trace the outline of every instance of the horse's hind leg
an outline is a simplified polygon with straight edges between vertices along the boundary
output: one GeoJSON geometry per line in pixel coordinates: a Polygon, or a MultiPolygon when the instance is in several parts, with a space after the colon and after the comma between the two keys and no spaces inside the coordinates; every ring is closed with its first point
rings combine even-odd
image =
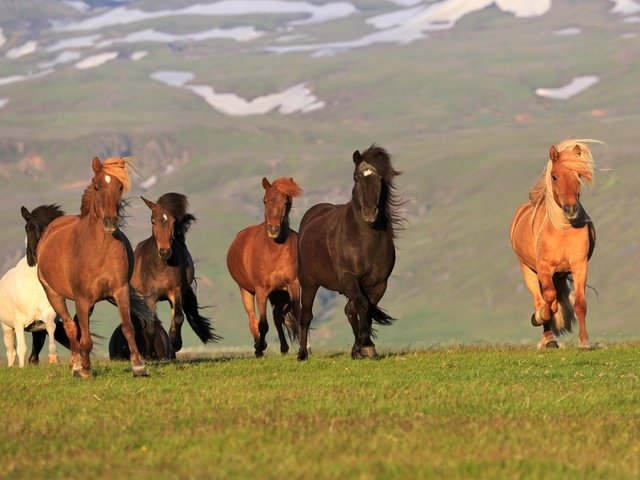
{"type": "Polygon", "coordinates": [[[15,330],[11,327],[1,322],[0,323],[2,325],[4,342],[6,349],[8,366],[10,367],[14,365],[16,355],[15,344],[15,330]]]}
{"type": "Polygon", "coordinates": [[[171,344],[175,352],[181,351],[182,346],[182,342],[181,329],[184,322],[184,316],[182,304],[182,293],[180,288],[175,288],[168,295],[171,306],[171,323],[169,333],[171,344]]]}
{"type": "MultiPolygon", "coordinates": [[[[50,312],[49,318],[45,318],[46,330],[47,334],[49,338],[48,355],[48,362],[51,364],[58,364],[59,362],[54,338],[56,326],[55,321],[55,312],[50,312]]],[[[35,336],[34,338],[34,345],[35,343],[35,336]]],[[[40,348],[41,350],[42,346],[41,344],[40,348]]],[[[35,344],[34,347],[35,350],[35,344]]]]}
{"type": "Polygon", "coordinates": [[[301,280],[302,293],[301,294],[301,311],[299,319],[300,332],[300,336],[299,340],[300,344],[297,359],[301,361],[308,359],[308,334],[313,315],[312,310],[315,297],[319,286],[316,284],[312,284],[304,285],[301,280]]]}
{"type": "Polygon", "coordinates": [[[273,317],[280,342],[281,348],[281,353],[284,354],[288,353],[289,346],[286,340],[284,329],[285,311],[289,304],[289,297],[287,293],[283,291],[271,293],[269,298],[273,304],[273,317]]]}
{"type": "Polygon", "coordinates": [[[39,364],[39,355],[44,345],[47,334],[47,331],[32,331],[32,351],[30,356],[28,360],[30,364],[35,365],[39,364]]]}

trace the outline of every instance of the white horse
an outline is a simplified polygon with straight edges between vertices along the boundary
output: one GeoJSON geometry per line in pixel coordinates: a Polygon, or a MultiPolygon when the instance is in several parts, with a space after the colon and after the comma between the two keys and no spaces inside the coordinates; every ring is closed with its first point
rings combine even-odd
{"type": "Polygon", "coordinates": [[[31,214],[24,206],[21,210],[22,215],[26,222],[27,241],[26,254],[21,260],[0,279],[0,320],[4,334],[4,343],[7,350],[7,357],[8,365],[12,366],[15,362],[17,344],[18,366],[23,367],[25,363],[27,348],[25,338],[25,330],[33,332],[46,329],[49,339],[49,363],[59,363],[54,338],[56,326],[56,314],[49,303],[44,290],[38,278],[35,254],[37,244],[48,223],[59,216],[65,214],[55,205],[37,207],[31,214]]]}

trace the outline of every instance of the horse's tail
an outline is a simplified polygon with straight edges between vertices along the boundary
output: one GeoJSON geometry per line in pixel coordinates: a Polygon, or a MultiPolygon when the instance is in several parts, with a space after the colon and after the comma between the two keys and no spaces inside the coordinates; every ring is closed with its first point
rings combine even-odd
{"type": "Polygon", "coordinates": [[[203,343],[217,342],[223,338],[217,335],[216,335],[210,319],[200,315],[200,307],[195,293],[191,285],[183,287],[183,310],[190,326],[203,343]]]}
{"type": "Polygon", "coordinates": [[[284,316],[284,325],[287,331],[287,334],[291,342],[298,342],[299,338],[299,319],[295,317],[294,313],[293,304],[291,297],[288,292],[282,290],[269,293],[269,301],[274,307],[274,316],[276,309],[281,309],[284,316]]]}
{"type": "Polygon", "coordinates": [[[573,286],[573,278],[571,274],[553,274],[553,282],[556,294],[558,308],[556,313],[552,315],[551,322],[551,327],[554,334],[559,335],[572,331],[572,325],[576,322],[576,318],[573,306],[574,297],[573,286]]]}
{"type": "Polygon", "coordinates": [[[369,302],[369,315],[372,320],[376,323],[385,326],[390,325],[396,320],[384,311],[375,305],[369,302]]]}

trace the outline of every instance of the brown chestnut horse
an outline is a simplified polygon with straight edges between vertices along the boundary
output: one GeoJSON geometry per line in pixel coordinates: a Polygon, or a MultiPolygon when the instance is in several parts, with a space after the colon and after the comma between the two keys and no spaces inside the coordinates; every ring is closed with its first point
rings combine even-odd
{"type": "MultiPolygon", "coordinates": [[[[170,347],[167,343],[166,333],[156,315],[156,330],[159,334],[154,343],[147,345],[151,339],[139,343],[143,355],[161,358],[175,358],[175,352],[182,348],[181,328],[185,317],[196,334],[204,344],[221,338],[214,334],[210,320],[199,313],[200,308],[193,287],[195,273],[193,260],[186,246],[186,234],[196,218],[188,212],[189,203],[185,195],[171,192],[163,195],[155,202],[141,198],[151,210],[152,235],[138,244],[135,251],[135,264],[131,283],[146,300],[155,316],[157,301],[168,300],[171,306],[170,347]]],[[[111,357],[118,358],[127,353],[127,346],[119,326],[114,332],[109,347],[111,357]]],[[[144,337],[137,324],[136,329],[136,336],[139,340],[144,337]]]]}
{"type": "Polygon", "coordinates": [[[132,311],[145,322],[146,327],[153,326],[153,317],[145,302],[130,286],[129,281],[133,268],[133,253],[127,238],[118,228],[122,206],[122,194],[130,188],[130,178],[127,170],[129,158],[109,158],[102,163],[96,156],[92,164],[94,177],[82,196],[81,211],[79,216],[66,215],[53,220],[46,229],[37,247],[37,259],[38,275],[53,308],[61,318],[71,345],[72,354],[70,364],[74,375],[85,378],[92,376],[90,357],[93,344],[89,328],[89,318],[96,302],[107,299],[117,304],[124,333],[131,352],[130,359],[134,376],[147,376],[147,371],[135,343],[131,315],[132,311]],[[80,330],[79,342],[76,324],[70,315],[65,302],[67,298],[74,301],[80,330]]]}
{"type": "Polygon", "coordinates": [[[595,227],[579,201],[582,181],[592,185],[595,167],[591,152],[586,144],[595,140],[566,140],[550,148],[550,157],[544,172],[529,194],[530,201],[521,206],[516,212],[511,224],[510,233],[511,242],[523,272],[524,280],[534,299],[534,313],[530,319],[534,326],[543,325],[543,335],[539,347],[558,348],[555,336],[571,330],[577,316],[579,328],[579,349],[591,349],[586,328],[586,287],[588,263],[595,246],[595,227]]]}
{"type": "Polygon", "coordinates": [[[269,328],[266,315],[266,304],[268,298],[273,307],[273,317],[280,341],[280,350],[284,355],[289,349],[283,328],[283,323],[288,331],[290,339],[297,337],[300,314],[300,287],[297,276],[298,250],[297,246],[298,234],[289,227],[289,215],[292,204],[292,199],[301,195],[302,191],[292,178],[278,178],[271,183],[264,177],[261,184],[265,190],[263,202],[265,221],[257,225],[251,226],[239,232],[229,248],[227,256],[227,264],[229,272],[240,288],[243,305],[249,317],[249,327],[254,339],[255,357],[261,357],[267,346],[265,338],[269,328]],[[259,323],[255,315],[255,303],[257,303],[259,315],[259,323]]]}
{"type": "Polygon", "coordinates": [[[353,175],[354,183],[351,200],[342,206],[324,203],[313,206],[304,215],[300,225],[299,242],[299,262],[298,275],[302,290],[301,307],[299,360],[306,360],[308,356],[307,343],[313,304],[319,286],[344,294],[349,299],[344,310],[352,328],[355,340],[351,353],[353,358],[371,357],[376,355],[375,345],[372,341],[372,320],[382,325],[389,325],[393,319],[376,306],[386,291],[387,282],[395,263],[394,239],[396,230],[401,227],[402,221],[397,210],[401,204],[397,197],[393,180],[400,173],[392,167],[390,155],[382,148],[374,145],[361,154],[358,150],[353,153],[355,168],[353,175]]]}

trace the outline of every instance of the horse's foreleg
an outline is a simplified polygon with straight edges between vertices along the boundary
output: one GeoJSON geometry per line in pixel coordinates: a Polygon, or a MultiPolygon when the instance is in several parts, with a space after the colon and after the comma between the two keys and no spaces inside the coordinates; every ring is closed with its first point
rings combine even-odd
{"type": "Polygon", "coordinates": [[[76,306],[76,317],[77,315],[80,331],[80,343],[81,367],[79,370],[75,364],[73,370],[74,376],[84,378],[88,378],[92,376],[90,361],[90,355],[93,345],[89,328],[89,310],[91,309],[92,305],[89,300],[82,298],[76,298],[75,304],[76,306]]]}
{"type": "Polygon", "coordinates": [[[130,305],[129,286],[127,285],[114,293],[113,298],[115,299],[121,319],[122,331],[127,341],[130,352],[130,360],[134,376],[148,376],[145,364],[139,352],[135,339],[135,332],[131,318],[130,305]]]}
{"type": "Polygon", "coordinates": [[[592,348],[590,344],[586,327],[586,316],[587,310],[586,295],[587,264],[585,260],[584,264],[577,267],[573,267],[574,290],[575,294],[574,310],[578,319],[579,333],[579,348],[587,350],[592,348]]]}
{"type": "Polygon", "coordinates": [[[259,334],[258,323],[257,319],[255,315],[255,304],[254,295],[248,291],[242,288],[240,288],[241,295],[243,306],[248,316],[249,321],[249,325],[250,331],[254,340],[254,344],[257,344],[259,340],[259,334]]]}
{"type": "Polygon", "coordinates": [[[268,324],[266,311],[267,309],[268,292],[264,290],[258,289],[256,291],[256,301],[258,309],[259,319],[258,325],[259,335],[258,341],[254,344],[256,357],[261,357],[264,351],[267,347],[266,336],[269,328],[268,324]]]}
{"type": "Polygon", "coordinates": [[[171,305],[171,322],[169,335],[173,349],[177,352],[182,348],[182,343],[181,330],[184,320],[184,316],[182,304],[182,293],[180,288],[176,288],[168,294],[169,301],[171,305]]]}
{"type": "Polygon", "coordinates": [[[307,360],[309,354],[308,349],[308,332],[313,316],[312,310],[315,297],[319,286],[316,284],[310,284],[304,285],[301,280],[302,293],[301,294],[301,311],[299,319],[300,330],[299,347],[299,351],[297,357],[298,360],[307,360]]]}
{"type": "Polygon", "coordinates": [[[540,319],[544,322],[548,322],[551,318],[552,314],[557,310],[557,296],[555,288],[553,284],[553,278],[554,270],[548,265],[543,264],[538,266],[538,279],[540,283],[540,290],[542,295],[543,301],[542,307],[540,311],[540,319]]]}
{"type": "Polygon", "coordinates": [[[357,330],[354,328],[355,341],[352,350],[352,355],[353,359],[375,356],[376,354],[375,346],[371,339],[371,325],[368,313],[369,311],[369,301],[362,291],[357,279],[353,276],[349,275],[345,275],[342,279],[341,284],[341,290],[349,299],[353,306],[352,309],[357,313],[357,330]]]}
{"type": "Polygon", "coordinates": [[[6,348],[8,366],[10,367],[14,365],[16,355],[15,346],[15,329],[1,322],[0,323],[2,326],[4,336],[4,344],[6,348]]]}

